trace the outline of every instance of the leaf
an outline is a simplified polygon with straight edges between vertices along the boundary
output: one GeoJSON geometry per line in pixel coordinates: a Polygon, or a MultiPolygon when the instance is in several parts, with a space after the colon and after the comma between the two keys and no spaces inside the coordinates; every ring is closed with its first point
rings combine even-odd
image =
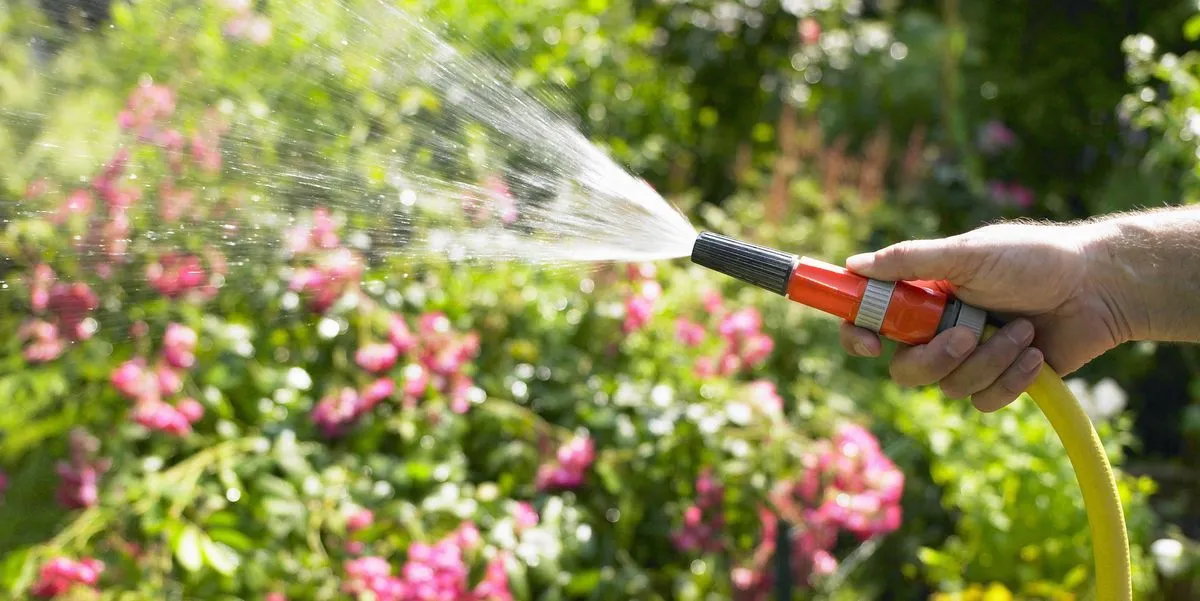
{"type": "Polygon", "coordinates": [[[575,574],[568,583],[566,587],[567,594],[573,595],[582,595],[592,591],[598,586],[601,576],[601,571],[595,569],[575,574]]]}
{"type": "Polygon", "coordinates": [[[185,569],[192,572],[199,570],[204,564],[201,547],[201,541],[202,533],[194,526],[189,525],[184,528],[174,546],[174,553],[180,565],[185,569]]]}
{"type": "Polygon", "coordinates": [[[1197,41],[1200,37],[1200,14],[1193,16],[1186,21],[1183,28],[1184,37],[1189,41],[1197,41]]]}
{"type": "Polygon", "coordinates": [[[222,528],[214,530],[208,530],[211,539],[225,544],[237,550],[244,551],[249,551],[254,549],[255,545],[254,541],[248,536],[240,531],[228,528],[222,528]]]}
{"type": "Polygon", "coordinates": [[[203,537],[202,542],[202,549],[207,564],[219,573],[226,576],[232,575],[237,569],[240,564],[240,557],[237,552],[228,546],[222,543],[216,542],[207,537],[203,537]]]}
{"type": "Polygon", "coordinates": [[[22,549],[8,554],[4,560],[2,568],[0,568],[0,584],[2,584],[7,588],[14,588],[18,581],[24,580],[28,580],[32,573],[32,564],[27,561],[29,553],[28,549],[22,549]]]}

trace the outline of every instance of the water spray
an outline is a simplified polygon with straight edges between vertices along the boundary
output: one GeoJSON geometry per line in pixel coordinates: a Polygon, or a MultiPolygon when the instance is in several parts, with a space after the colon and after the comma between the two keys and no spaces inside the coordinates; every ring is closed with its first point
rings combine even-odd
{"type": "MultiPolygon", "coordinates": [[[[864,277],[838,266],[703,231],[696,240],[691,255],[692,262],[824,312],[898,342],[913,345],[927,343],[944,330],[965,325],[983,341],[992,335],[1003,322],[981,309],[968,305],[943,291],[917,282],[890,282],[864,277]]],[[[1118,488],[1102,444],[1085,411],[1057,374],[1045,363],[1027,393],[1045,414],[1065,448],[1080,485],[1092,536],[1097,601],[1131,601],[1132,581],[1128,538],[1118,488]]]]}

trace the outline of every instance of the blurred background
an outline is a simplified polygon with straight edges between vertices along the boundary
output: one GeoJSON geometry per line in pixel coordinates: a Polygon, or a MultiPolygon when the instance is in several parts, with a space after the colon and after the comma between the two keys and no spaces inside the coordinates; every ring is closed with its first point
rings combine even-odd
{"type": "MultiPolygon", "coordinates": [[[[521,265],[445,265],[389,251],[395,224],[369,200],[383,194],[388,147],[439,116],[438,100],[339,46],[383,9],[371,0],[34,0],[0,0],[0,327],[12,333],[0,345],[0,587],[10,598],[331,600],[802,599],[1092,599],[1088,526],[1076,483],[1057,437],[1028,398],[988,416],[930,390],[903,390],[887,381],[886,361],[844,357],[834,320],[677,261],[537,269],[521,265]],[[274,180],[267,168],[328,178],[274,180]]],[[[705,228],[831,261],[906,238],[950,235],[1003,218],[1066,220],[1200,199],[1200,7],[1193,1],[1073,0],[982,3],[882,0],[396,1],[465,49],[493,57],[519,86],[558,113],[705,228]]],[[[1136,599],[1200,598],[1200,355],[1194,347],[1145,344],[1116,349],[1071,378],[1118,470],[1133,550],[1136,599]]],[[[518,215],[527,198],[494,173],[470,172],[518,215]]]]}

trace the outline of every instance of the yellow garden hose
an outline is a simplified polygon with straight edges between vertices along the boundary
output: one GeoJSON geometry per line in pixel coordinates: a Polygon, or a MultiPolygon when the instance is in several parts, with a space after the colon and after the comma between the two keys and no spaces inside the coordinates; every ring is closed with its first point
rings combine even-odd
{"type": "MultiPolygon", "coordinates": [[[[1103,446],[1091,422],[1079,402],[1052,368],[1044,364],[1033,383],[1026,392],[1046,416],[1065,448],[1081,489],[1090,529],[1094,560],[1096,596],[1097,601],[1132,601],[1132,578],[1128,538],[1122,506],[1115,478],[1103,446]]],[[[997,331],[990,326],[984,332],[985,339],[997,331]]]]}
{"type": "MultiPolygon", "coordinates": [[[[996,321],[985,311],[962,302],[939,289],[917,282],[875,280],[818,260],[744,242],[709,232],[699,234],[691,256],[693,262],[830,314],[888,339],[907,344],[927,344],[939,333],[955,327],[965,327],[985,340],[998,330],[988,322],[996,321]]],[[[1132,580],[1129,547],[1123,511],[1115,478],[1098,435],[1078,401],[1051,367],[1044,365],[1027,392],[1048,419],[1065,448],[1081,489],[1093,544],[1096,596],[1097,601],[1132,601],[1132,580]]]]}

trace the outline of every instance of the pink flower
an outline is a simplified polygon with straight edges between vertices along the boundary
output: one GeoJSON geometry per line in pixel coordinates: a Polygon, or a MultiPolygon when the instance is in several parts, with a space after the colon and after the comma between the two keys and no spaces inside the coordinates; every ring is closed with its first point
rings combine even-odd
{"type": "Polygon", "coordinates": [[[501,178],[494,176],[489,176],[485,183],[485,189],[503,224],[512,224],[517,220],[518,214],[516,202],[505,183],[501,178]]]}
{"type": "Polygon", "coordinates": [[[219,139],[216,135],[196,133],[191,136],[191,153],[193,161],[204,173],[213,174],[220,172],[222,160],[219,147],[219,139]]]}
{"type": "Polygon", "coordinates": [[[176,129],[169,129],[160,133],[158,137],[158,144],[165,150],[167,158],[168,164],[173,173],[178,174],[182,171],[184,156],[185,139],[182,133],[176,129]]]}
{"type": "Polygon", "coordinates": [[[131,359],[117,367],[110,376],[111,383],[122,395],[131,400],[141,399],[149,393],[144,361],[140,359],[131,359]]]}
{"type": "Polygon", "coordinates": [[[718,330],[721,335],[731,340],[737,339],[740,336],[757,334],[761,328],[761,317],[758,311],[753,308],[745,308],[730,314],[721,321],[718,330]]]}
{"type": "Polygon", "coordinates": [[[196,332],[190,328],[177,323],[170,323],[166,329],[163,340],[163,350],[164,356],[168,363],[174,367],[182,369],[188,369],[194,364],[195,358],[193,352],[198,340],[196,332]]]}
{"type": "Polygon", "coordinates": [[[414,543],[408,548],[407,561],[401,571],[401,577],[410,592],[405,601],[439,601],[443,599],[455,600],[467,598],[467,585],[468,569],[463,560],[461,547],[457,544],[457,535],[453,534],[431,546],[420,543],[414,543]]]}
{"type": "Polygon", "coordinates": [[[1013,146],[1017,140],[1015,133],[1002,123],[995,120],[986,123],[980,130],[978,144],[982,152],[986,154],[994,154],[1009,148],[1013,146]]]}
{"type": "Polygon", "coordinates": [[[360,347],[356,353],[356,363],[363,369],[372,373],[380,373],[389,370],[396,363],[398,356],[397,349],[390,344],[380,343],[372,343],[360,347]]]}
{"type": "MultiPolygon", "coordinates": [[[[149,430],[161,432],[175,436],[184,436],[192,432],[191,425],[193,420],[180,409],[158,399],[144,399],[135,406],[132,416],[134,421],[149,430]]],[[[190,404],[186,405],[188,411],[198,419],[203,413],[203,408],[192,399],[190,404]],[[198,410],[199,415],[195,415],[198,410]]]]}
{"type": "Polygon", "coordinates": [[[654,307],[654,300],[643,296],[631,296],[626,299],[625,308],[626,317],[623,326],[623,331],[627,334],[640,330],[648,324],[652,315],[654,307]]]}
{"type": "Polygon", "coordinates": [[[586,471],[594,460],[595,455],[594,444],[591,439],[585,436],[576,436],[560,447],[556,454],[556,462],[541,465],[537,473],[536,484],[539,490],[566,489],[578,487],[583,483],[586,471]]]}
{"type": "Polygon", "coordinates": [[[373,407],[380,402],[394,394],[396,387],[395,382],[389,378],[380,378],[371,383],[361,394],[361,401],[364,406],[373,407]]]}
{"type": "Polygon", "coordinates": [[[193,290],[199,289],[208,281],[208,277],[202,265],[199,257],[192,255],[181,255],[173,253],[166,253],[156,262],[149,265],[146,274],[148,282],[161,294],[172,299],[177,298],[193,290]]]}
{"type": "Polygon", "coordinates": [[[288,601],[287,597],[283,593],[279,592],[270,592],[264,597],[264,601],[288,601]]]}
{"type": "Polygon", "coordinates": [[[753,405],[768,415],[773,416],[781,416],[783,412],[783,399],[779,396],[774,383],[766,380],[758,380],[753,382],[748,386],[750,395],[750,400],[753,405]]]}
{"type": "Polygon", "coordinates": [[[628,278],[635,281],[654,280],[657,276],[657,265],[652,262],[643,262],[639,263],[632,263],[628,264],[626,269],[628,278]]]}
{"type": "Polygon", "coordinates": [[[249,11],[234,16],[225,26],[225,34],[231,38],[247,40],[256,45],[262,46],[267,44],[271,39],[273,31],[272,22],[266,17],[249,11]]]}
{"type": "Polygon", "coordinates": [[[301,254],[309,252],[315,249],[335,249],[339,243],[339,238],[336,232],[336,225],[326,208],[317,208],[313,211],[311,224],[298,226],[287,231],[285,237],[289,252],[293,254],[301,254]]]}
{"type": "Polygon", "coordinates": [[[51,184],[49,180],[45,178],[40,178],[30,181],[27,185],[24,195],[26,200],[35,200],[42,197],[49,192],[51,188],[51,184]]]}
{"type": "Polygon", "coordinates": [[[85,215],[90,212],[94,204],[94,201],[91,193],[84,189],[76,189],[69,195],[57,209],[51,219],[51,221],[57,224],[65,223],[72,219],[74,216],[85,215]]]}
{"type": "Polygon", "coordinates": [[[368,527],[374,523],[374,514],[370,510],[363,508],[353,513],[347,518],[346,527],[349,532],[355,532],[368,527]]]}
{"type": "Polygon", "coordinates": [[[424,395],[429,385],[429,379],[427,371],[420,364],[410,364],[404,368],[404,392],[405,396],[411,399],[416,399],[424,395]]]}
{"type": "Polygon", "coordinates": [[[1018,183],[991,182],[989,185],[989,192],[992,200],[1002,205],[1009,205],[1027,209],[1033,206],[1035,202],[1035,196],[1032,190],[1018,183]]]}
{"type": "Polygon", "coordinates": [[[808,17],[801,21],[799,28],[803,44],[807,46],[812,46],[818,44],[822,33],[820,24],[814,18],[808,17]]]}
{"type": "Polygon", "coordinates": [[[36,314],[45,311],[49,303],[50,291],[50,287],[56,279],[54,271],[47,265],[40,264],[34,267],[33,274],[29,279],[29,283],[31,294],[31,307],[36,314]]]}
{"type": "Polygon", "coordinates": [[[378,557],[368,556],[346,561],[344,566],[347,576],[342,588],[344,592],[357,596],[366,593],[371,593],[377,601],[408,601],[409,588],[405,582],[398,578],[391,575],[391,567],[385,559],[378,557]]]}
{"type": "Polygon", "coordinates": [[[332,249],[337,247],[339,243],[339,239],[336,232],[336,225],[328,210],[324,208],[316,208],[313,212],[313,223],[311,231],[311,241],[314,246],[321,249],[332,249]]]}
{"type": "Polygon", "coordinates": [[[416,338],[410,331],[406,323],[402,317],[398,315],[394,315],[391,319],[388,334],[389,340],[399,353],[407,353],[416,347],[418,342],[416,338]]]}
{"type": "Polygon", "coordinates": [[[191,397],[180,400],[176,405],[176,409],[188,422],[193,424],[198,421],[203,417],[205,411],[203,405],[191,397]]]}
{"type": "Polygon", "coordinates": [[[311,418],[324,435],[328,437],[340,436],[348,426],[361,415],[361,403],[357,393],[353,388],[345,387],[323,398],[313,410],[311,418]]]}
{"type": "Polygon", "coordinates": [[[1021,208],[1031,208],[1035,202],[1035,196],[1032,190],[1027,187],[1017,184],[1013,184],[1009,190],[1013,204],[1021,208]]]}
{"type": "Polygon", "coordinates": [[[575,436],[558,450],[557,457],[560,464],[568,468],[581,471],[590,466],[594,459],[595,454],[593,441],[589,437],[575,436]]]}
{"type": "Polygon", "coordinates": [[[471,379],[461,374],[457,374],[452,377],[448,392],[451,411],[457,414],[464,414],[469,410],[470,404],[470,392],[473,387],[473,383],[471,379]]]}
{"type": "Polygon", "coordinates": [[[508,576],[506,564],[509,560],[508,551],[501,552],[491,561],[487,565],[483,579],[472,592],[474,601],[513,601],[513,597],[508,584],[508,576]]]}
{"type": "Polygon", "coordinates": [[[722,314],[724,310],[723,304],[723,300],[718,291],[709,289],[703,293],[702,300],[705,311],[710,315],[716,316],[722,314]]]}
{"type": "Polygon", "coordinates": [[[419,319],[418,324],[418,328],[423,336],[430,337],[449,333],[451,329],[451,324],[449,319],[443,312],[430,312],[422,315],[419,319]]]}
{"type": "Polygon", "coordinates": [[[128,98],[125,109],[118,114],[118,123],[122,128],[135,134],[139,141],[146,142],[156,139],[159,125],[173,115],[175,108],[174,94],[170,88],[151,84],[142,84],[135,88],[128,98]]]}
{"type": "Polygon", "coordinates": [[[83,340],[91,337],[92,332],[83,326],[83,322],[90,312],[96,309],[99,305],[99,300],[86,283],[76,283],[72,284],[58,283],[51,288],[47,301],[47,309],[57,317],[60,331],[64,336],[76,340],[83,340]]]}
{"type": "Polygon", "coordinates": [[[812,555],[813,573],[819,576],[826,576],[834,573],[837,568],[837,560],[827,551],[823,549],[817,551],[812,555]]]}
{"type": "Polygon", "coordinates": [[[861,426],[851,423],[842,424],[834,440],[835,447],[843,454],[849,456],[871,456],[878,455],[881,451],[878,442],[870,432],[861,426]]]}
{"type": "Polygon", "coordinates": [[[738,372],[743,367],[743,359],[735,353],[729,352],[720,357],[717,367],[717,372],[724,376],[731,376],[738,372]]]}
{"type": "Polygon", "coordinates": [[[22,353],[26,361],[30,363],[42,363],[54,360],[61,355],[64,350],[64,341],[59,336],[58,328],[53,324],[40,320],[29,320],[22,324],[17,334],[20,341],[28,343],[23,349],[22,353]]]}
{"type": "Polygon", "coordinates": [[[104,564],[96,559],[86,558],[80,561],[75,561],[61,557],[56,557],[43,564],[40,569],[38,581],[31,587],[30,591],[35,597],[44,598],[51,598],[68,593],[74,587],[79,586],[94,588],[105,568],[104,564]]]}
{"type": "Polygon", "coordinates": [[[164,186],[160,193],[160,214],[163,219],[168,222],[174,222],[179,220],[188,210],[191,206],[193,202],[195,194],[192,190],[178,189],[168,186],[164,186]]]}
{"type": "Polygon", "coordinates": [[[160,395],[169,397],[181,391],[183,386],[183,381],[179,373],[170,367],[165,365],[159,365],[155,370],[160,395]]]}
{"type": "Polygon", "coordinates": [[[699,345],[704,341],[706,334],[705,329],[699,324],[692,322],[685,318],[679,318],[676,322],[676,333],[677,339],[685,345],[694,347],[699,345]]]}
{"type": "Polygon", "coordinates": [[[308,304],[310,309],[317,313],[324,313],[347,291],[356,286],[363,266],[359,257],[346,248],[339,248],[322,256],[316,267],[298,269],[289,285],[291,290],[309,294],[308,304]]]}
{"type": "Polygon", "coordinates": [[[682,526],[672,534],[672,540],[678,550],[686,553],[698,551],[713,552],[721,550],[724,545],[720,535],[724,526],[723,505],[723,489],[712,476],[711,470],[706,468],[696,479],[696,503],[689,506],[683,512],[682,526]]]}
{"type": "Polygon", "coordinates": [[[461,548],[472,548],[479,544],[482,539],[477,527],[472,521],[467,521],[460,524],[454,535],[457,546],[461,548]]]}
{"type": "Polygon", "coordinates": [[[700,357],[694,362],[693,370],[698,377],[703,379],[712,377],[717,374],[717,360],[712,357],[700,357]]]}
{"type": "Polygon", "coordinates": [[[533,506],[527,502],[516,502],[514,508],[513,515],[517,531],[535,527],[539,522],[539,516],[533,506]]]}
{"type": "Polygon", "coordinates": [[[742,358],[747,365],[755,366],[761,364],[770,354],[773,351],[774,345],[773,339],[766,334],[760,333],[756,333],[747,338],[742,349],[742,358]]]}
{"type": "Polygon", "coordinates": [[[107,459],[99,459],[93,458],[99,447],[99,440],[80,429],[74,429],[70,436],[70,457],[68,461],[60,461],[55,468],[60,478],[56,496],[60,504],[70,509],[86,508],[95,505],[98,499],[99,477],[109,469],[111,462],[107,459]]]}

